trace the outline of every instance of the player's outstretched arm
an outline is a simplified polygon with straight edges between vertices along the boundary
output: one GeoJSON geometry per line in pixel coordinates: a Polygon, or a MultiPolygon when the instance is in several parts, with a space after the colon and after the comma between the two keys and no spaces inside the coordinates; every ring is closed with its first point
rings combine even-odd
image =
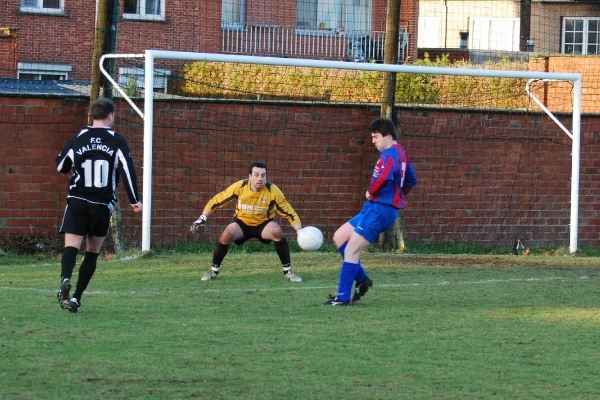
{"type": "Polygon", "coordinates": [[[207,217],[207,215],[203,214],[202,214],[195,222],[194,221],[190,227],[190,232],[195,233],[199,230],[198,229],[206,225],[207,217]]]}

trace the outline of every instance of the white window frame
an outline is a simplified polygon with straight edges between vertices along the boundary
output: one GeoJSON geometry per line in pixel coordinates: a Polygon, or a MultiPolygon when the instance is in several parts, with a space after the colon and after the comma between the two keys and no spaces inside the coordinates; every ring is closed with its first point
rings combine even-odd
{"type": "Polygon", "coordinates": [[[59,0],[59,8],[44,8],[43,5],[44,0],[30,0],[25,2],[33,3],[37,4],[35,6],[29,5],[24,6],[23,4],[24,0],[20,0],[20,12],[28,13],[49,14],[64,14],[64,0],[59,0]]]}
{"type": "MultiPolygon", "coordinates": [[[[144,68],[128,67],[120,67],[119,70],[118,83],[120,87],[127,87],[130,83],[131,78],[134,78],[137,86],[142,89],[145,87],[145,72],[144,68]]],[[[155,67],[154,72],[153,89],[161,89],[163,93],[167,93],[168,78],[171,74],[171,71],[166,69],[156,69],[155,67]]]]}
{"type": "Polygon", "coordinates": [[[140,11],[139,13],[127,13],[123,12],[123,19],[134,20],[138,20],[165,21],[165,8],[166,0],[157,0],[160,6],[160,10],[159,14],[147,14],[145,10],[146,10],[146,2],[151,0],[136,0],[140,11]]]}
{"type": "MultiPolygon", "coordinates": [[[[600,36],[600,17],[563,17],[562,21],[561,32],[561,54],[579,54],[586,55],[591,53],[588,53],[589,39],[589,22],[593,20],[598,22],[598,31],[595,32],[600,36]],[[566,43],[566,25],[568,20],[579,21],[583,22],[582,30],[581,31],[582,37],[581,42],[566,43]],[[576,44],[580,44],[582,47],[582,52],[580,53],[571,52],[567,53],[567,46],[576,44]]],[[[600,55],[600,46],[598,46],[600,39],[597,35],[596,50],[595,55],[600,55]]]]}
{"type": "Polygon", "coordinates": [[[221,28],[227,30],[239,30],[244,28],[245,20],[245,14],[246,0],[222,0],[221,23],[221,28]]]}
{"type": "Polygon", "coordinates": [[[68,75],[72,70],[72,66],[67,64],[37,63],[39,62],[18,62],[17,78],[20,79],[20,74],[28,74],[37,75],[37,79],[40,80],[42,75],[58,75],[62,77],[57,80],[69,80],[68,75]]]}

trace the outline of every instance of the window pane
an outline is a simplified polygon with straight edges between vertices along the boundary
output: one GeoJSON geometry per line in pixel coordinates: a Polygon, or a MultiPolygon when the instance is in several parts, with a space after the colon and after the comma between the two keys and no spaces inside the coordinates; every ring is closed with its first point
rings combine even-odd
{"type": "Polygon", "coordinates": [[[371,8],[370,1],[364,0],[348,0],[342,1],[341,18],[341,26],[352,30],[365,32],[370,30],[371,12],[371,8]]]}
{"type": "Polygon", "coordinates": [[[320,29],[334,29],[342,26],[342,12],[344,4],[338,0],[319,0],[317,6],[317,22],[320,29]]]}
{"type": "Polygon", "coordinates": [[[575,34],[574,43],[583,43],[583,32],[576,32],[575,34]]]}
{"type": "Polygon", "coordinates": [[[565,31],[573,31],[574,29],[574,20],[570,19],[566,19],[565,22],[565,31]]]}
{"type": "Polygon", "coordinates": [[[587,50],[587,54],[590,55],[594,55],[598,54],[598,46],[596,45],[589,45],[587,50]]]}
{"type": "Polygon", "coordinates": [[[160,15],[160,0],[146,0],[146,11],[145,9],[146,14],[159,15],[160,15]]]}
{"type": "Polygon", "coordinates": [[[63,80],[64,78],[64,76],[62,75],[47,75],[43,74],[42,76],[41,74],[41,80],[63,80]]]}
{"type": "Polygon", "coordinates": [[[573,28],[577,31],[583,31],[583,25],[584,21],[582,20],[575,20],[575,28],[573,28]]]}
{"type": "Polygon", "coordinates": [[[241,9],[242,5],[241,0],[223,0],[222,5],[222,20],[225,22],[241,22],[241,9]]]}
{"type": "Polygon", "coordinates": [[[573,48],[573,54],[582,54],[583,46],[581,45],[574,45],[573,48]]]}
{"type": "Polygon", "coordinates": [[[35,74],[19,73],[19,79],[32,80],[37,79],[38,75],[35,74]]]}
{"type": "Polygon", "coordinates": [[[131,14],[139,14],[139,11],[138,4],[137,0],[124,0],[124,13],[131,14]]]}
{"type": "Polygon", "coordinates": [[[598,34],[594,32],[595,33],[590,32],[588,35],[588,43],[590,44],[594,44],[598,43],[597,38],[598,40],[598,34]]]}
{"type": "Polygon", "coordinates": [[[598,31],[598,20],[590,20],[589,23],[589,31],[598,31]]]}
{"type": "Polygon", "coordinates": [[[574,41],[574,34],[571,32],[566,32],[565,35],[565,43],[573,43],[574,41]]]}
{"type": "Polygon", "coordinates": [[[297,25],[300,27],[311,27],[316,28],[317,0],[297,0],[297,25]]]}
{"type": "Polygon", "coordinates": [[[462,49],[466,49],[468,46],[468,32],[460,32],[460,48],[462,49]]]}
{"type": "Polygon", "coordinates": [[[60,8],[60,0],[43,0],[43,8],[60,8]]]}

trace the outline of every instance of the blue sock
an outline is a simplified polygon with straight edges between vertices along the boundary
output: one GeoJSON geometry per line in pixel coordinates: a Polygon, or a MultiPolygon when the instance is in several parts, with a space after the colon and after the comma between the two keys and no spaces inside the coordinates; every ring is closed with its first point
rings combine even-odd
{"type": "Polygon", "coordinates": [[[347,246],[348,242],[345,242],[345,243],[341,245],[338,249],[339,253],[341,254],[342,258],[344,258],[344,254],[346,246],[347,246]]]}
{"type": "Polygon", "coordinates": [[[368,278],[368,276],[366,272],[362,266],[361,262],[359,261],[358,265],[359,267],[356,276],[355,280],[357,284],[361,283],[362,282],[366,279],[368,278]]]}
{"type": "Polygon", "coordinates": [[[338,291],[337,296],[339,300],[344,301],[350,301],[352,292],[352,287],[358,271],[360,267],[360,264],[351,263],[344,261],[341,268],[339,282],[338,291]]]}

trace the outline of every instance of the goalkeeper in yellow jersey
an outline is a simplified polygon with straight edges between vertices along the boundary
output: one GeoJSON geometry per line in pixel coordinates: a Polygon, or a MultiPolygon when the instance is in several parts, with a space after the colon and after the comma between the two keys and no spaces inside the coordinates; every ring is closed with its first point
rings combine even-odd
{"type": "Polygon", "coordinates": [[[195,232],[206,224],[207,218],[213,211],[235,201],[235,207],[234,220],[224,230],[214,249],[211,269],[200,279],[204,281],[214,279],[218,276],[221,264],[227,253],[231,242],[241,245],[250,239],[255,238],[266,244],[274,241],[275,249],[282,264],[284,277],[288,280],[294,282],[301,282],[302,278],[292,272],[289,245],[280,226],[274,219],[276,212],[288,220],[292,227],[297,231],[303,228],[300,219],[279,188],[267,180],[267,165],[260,162],[255,162],[249,166],[249,178],[236,182],[223,191],[215,195],[206,205],[199,219],[191,225],[190,231],[195,232]]]}

